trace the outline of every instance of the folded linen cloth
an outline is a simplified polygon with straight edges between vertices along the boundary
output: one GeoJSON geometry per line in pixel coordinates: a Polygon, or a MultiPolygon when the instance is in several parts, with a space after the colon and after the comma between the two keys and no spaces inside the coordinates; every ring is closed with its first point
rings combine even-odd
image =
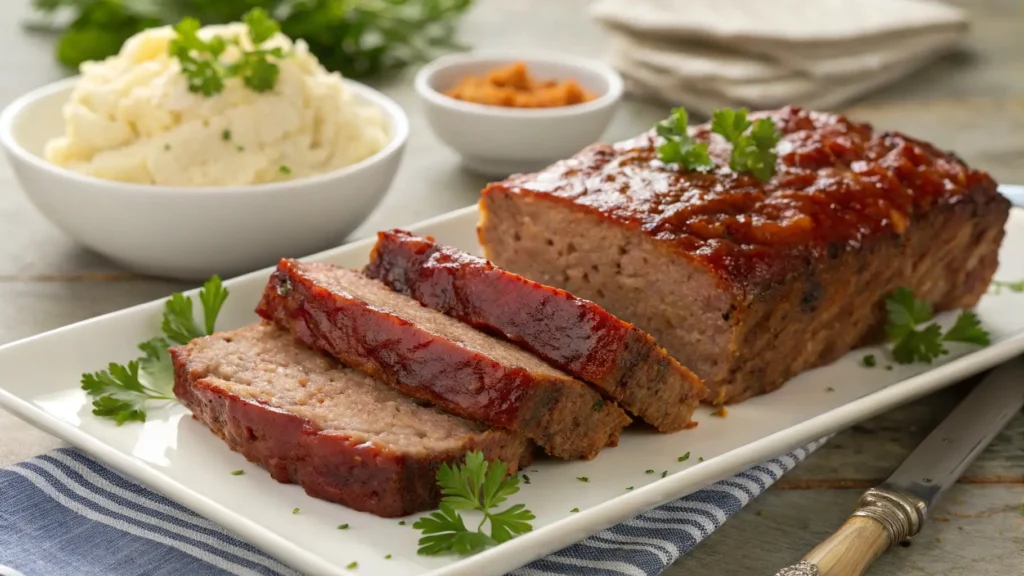
{"type": "MultiPolygon", "coordinates": [[[[254,575],[293,575],[298,573],[204,518],[147,489],[73,449],[60,449],[0,470],[0,575],[151,576],[187,574],[191,576],[254,575]]],[[[512,572],[510,576],[656,576],[827,441],[827,437],[753,467],[737,475],[638,516],[512,572]]]]}
{"type": "Polygon", "coordinates": [[[685,105],[707,116],[713,109],[708,106],[769,108],[787,104],[833,108],[904,76],[957,45],[967,33],[967,21],[961,10],[926,0],[855,0],[808,2],[804,0],[600,0],[591,7],[591,15],[607,28],[611,41],[610,62],[628,78],[630,91],[685,105]]]}
{"type": "Polygon", "coordinates": [[[708,117],[714,109],[726,107],[737,108],[742,106],[767,109],[793,104],[816,109],[832,109],[893,81],[901,77],[921,64],[921,60],[907,61],[876,72],[827,81],[817,80],[804,76],[789,76],[747,81],[724,81],[708,79],[702,82],[689,81],[667,73],[663,70],[623,54],[614,54],[611,62],[628,81],[626,85],[631,92],[648,96],[672,103],[680,103],[708,117]]]}

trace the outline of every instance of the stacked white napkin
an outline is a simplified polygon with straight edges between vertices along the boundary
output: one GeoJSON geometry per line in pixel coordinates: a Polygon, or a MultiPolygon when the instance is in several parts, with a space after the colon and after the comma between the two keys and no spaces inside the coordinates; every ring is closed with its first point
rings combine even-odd
{"type": "Polygon", "coordinates": [[[612,41],[611,62],[625,78],[630,92],[683,106],[707,116],[716,108],[745,106],[752,109],[775,108],[789,104],[829,110],[896,80],[957,45],[965,36],[969,23],[961,10],[929,0],[600,0],[591,6],[591,15],[608,29],[612,41]]]}

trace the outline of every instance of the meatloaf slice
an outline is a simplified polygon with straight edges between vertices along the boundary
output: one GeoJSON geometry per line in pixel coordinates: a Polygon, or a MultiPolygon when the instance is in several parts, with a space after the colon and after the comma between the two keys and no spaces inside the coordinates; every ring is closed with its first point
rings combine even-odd
{"type": "Polygon", "coordinates": [[[479,236],[487,258],[503,268],[594,301],[651,334],[671,354],[705,381],[713,403],[735,402],[775,389],[803,370],[831,362],[858,345],[880,339],[885,318],[884,298],[899,286],[906,286],[941,310],[971,307],[981,298],[994,272],[1009,206],[988,174],[972,169],[956,157],[903,134],[879,132],[839,115],[788,108],[752,116],[772,116],[781,134],[775,174],[767,183],[729,170],[730,147],[705,124],[690,130],[695,140],[708,143],[716,168],[709,173],[685,172],[657,160],[658,137],[653,131],[616,145],[595,145],[538,173],[513,176],[482,191],[479,236]]]}
{"type": "Polygon", "coordinates": [[[532,439],[551,455],[563,458],[593,458],[604,446],[616,444],[620,431],[631,421],[615,403],[605,402],[595,390],[511,344],[488,335],[387,288],[384,284],[355,272],[320,263],[303,264],[293,260],[282,260],[266,287],[257,311],[262,316],[290,329],[298,339],[388,383],[412,397],[425,400],[449,412],[489,425],[509,428],[532,439]]]}
{"type": "Polygon", "coordinates": [[[646,333],[612,315],[596,303],[578,298],[563,290],[540,284],[494,266],[488,261],[400,230],[380,232],[365,272],[368,276],[379,279],[394,290],[413,297],[421,303],[480,329],[499,334],[570,374],[590,382],[629,411],[664,432],[676,431],[686,427],[695,408],[706,392],[702,382],[673,358],[646,333]]]}
{"type": "Polygon", "coordinates": [[[418,403],[389,386],[295,342],[290,333],[271,324],[255,324],[235,331],[216,334],[170,350],[175,366],[175,395],[192,410],[194,416],[249,460],[266,467],[277,481],[300,484],[310,495],[385,517],[395,517],[435,508],[441,496],[434,475],[441,464],[460,461],[468,451],[481,450],[487,458],[505,461],[513,472],[532,458],[532,443],[520,434],[500,429],[493,429],[418,403]]]}

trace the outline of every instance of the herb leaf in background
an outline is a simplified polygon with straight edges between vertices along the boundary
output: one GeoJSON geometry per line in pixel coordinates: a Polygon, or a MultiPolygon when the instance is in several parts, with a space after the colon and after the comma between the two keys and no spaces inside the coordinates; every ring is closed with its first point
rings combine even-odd
{"type": "Polygon", "coordinates": [[[55,49],[57,59],[64,64],[77,67],[82,61],[102,59],[117,52],[124,41],[134,34],[143,29],[164,24],[151,9],[161,0],[33,0],[33,4],[43,21],[27,23],[33,29],[62,30],[55,49]]]}
{"type": "Polygon", "coordinates": [[[118,426],[130,421],[145,422],[147,403],[151,401],[174,401],[173,386],[173,366],[168,350],[172,343],[184,344],[195,338],[213,333],[217,316],[228,294],[219,277],[213,276],[204,285],[198,296],[203,308],[205,333],[198,328],[192,312],[192,299],[176,292],[165,304],[161,325],[163,336],[152,338],[139,344],[138,348],[143,352],[143,356],[124,365],[109,363],[107,370],[82,375],[81,386],[93,399],[93,415],[114,420],[118,426]]]}
{"type": "MultiPolygon", "coordinates": [[[[207,24],[214,24],[240,21],[244,14],[255,8],[262,8],[280,23],[282,32],[294,39],[302,38],[325,67],[351,78],[363,78],[397,71],[411,64],[431,59],[439,50],[462,48],[454,41],[456,20],[471,7],[472,0],[33,0],[35,9],[61,31],[57,52],[58,59],[67,66],[76,67],[86,60],[98,60],[115,54],[128,37],[148,27],[174,24],[188,16],[207,24]],[[61,24],[61,15],[70,17],[70,24],[61,24]]],[[[269,71],[266,66],[258,65],[253,73],[254,84],[246,83],[253,89],[264,85],[269,71]]]]}

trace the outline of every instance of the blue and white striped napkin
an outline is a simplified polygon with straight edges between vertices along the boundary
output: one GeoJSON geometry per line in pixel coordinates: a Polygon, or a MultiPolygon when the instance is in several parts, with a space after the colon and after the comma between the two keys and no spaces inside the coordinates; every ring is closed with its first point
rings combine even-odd
{"type": "MultiPolygon", "coordinates": [[[[60,450],[0,469],[0,576],[20,573],[26,576],[152,576],[292,575],[298,573],[202,517],[120,475],[73,448],[60,450]]],[[[826,441],[822,439],[756,466],[695,493],[642,514],[513,572],[512,576],[655,576],[692,548],[826,441]]]]}

